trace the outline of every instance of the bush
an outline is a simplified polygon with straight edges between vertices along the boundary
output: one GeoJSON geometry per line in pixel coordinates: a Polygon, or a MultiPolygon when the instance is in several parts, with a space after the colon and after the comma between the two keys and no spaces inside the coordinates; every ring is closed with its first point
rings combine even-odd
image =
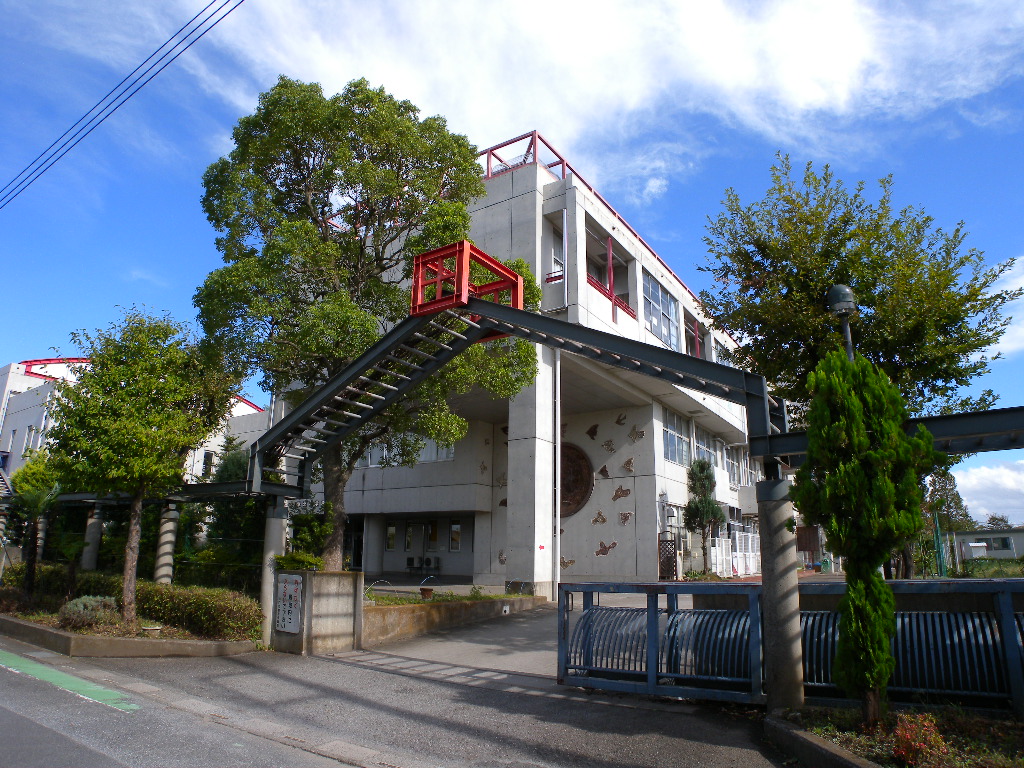
{"type": "MultiPolygon", "coordinates": [[[[136,594],[137,610],[140,615],[171,626],[179,627],[206,639],[260,639],[262,614],[258,601],[239,593],[223,589],[155,584],[148,581],[138,580],[136,594]]],[[[78,574],[75,592],[76,596],[117,595],[115,609],[119,610],[122,591],[122,579],[118,576],[91,571],[78,574]]],[[[37,595],[42,603],[50,604],[66,593],[66,570],[60,566],[38,566],[37,575],[38,583],[37,595]]],[[[4,570],[3,585],[12,589],[0,591],[0,596],[20,588],[24,574],[24,564],[17,564],[4,570]]],[[[17,600],[17,610],[21,607],[19,594],[15,593],[8,602],[17,600]]]]}
{"type": "Polygon", "coordinates": [[[139,581],[137,589],[137,609],[140,614],[157,621],[185,629],[201,637],[215,639],[241,640],[245,639],[258,640],[261,632],[262,614],[259,602],[239,593],[227,590],[198,587],[183,587],[139,581]]]}
{"type": "Polygon", "coordinates": [[[83,596],[70,601],[60,608],[58,615],[58,625],[65,629],[81,629],[91,627],[98,624],[115,623],[119,621],[117,601],[113,597],[90,596],[83,596]]]}
{"type": "Polygon", "coordinates": [[[893,755],[908,766],[931,766],[949,751],[943,738],[938,731],[934,716],[927,714],[899,714],[893,733],[894,740],[893,755]]]}
{"type": "Polygon", "coordinates": [[[275,566],[276,570],[322,570],[323,566],[323,559],[318,556],[310,554],[306,552],[297,551],[282,555],[274,556],[275,566]]]}
{"type": "Polygon", "coordinates": [[[24,606],[24,596],[20,590],[8,587],[0,587],[0,613],[12,613],[22,610],[24,606]]]}

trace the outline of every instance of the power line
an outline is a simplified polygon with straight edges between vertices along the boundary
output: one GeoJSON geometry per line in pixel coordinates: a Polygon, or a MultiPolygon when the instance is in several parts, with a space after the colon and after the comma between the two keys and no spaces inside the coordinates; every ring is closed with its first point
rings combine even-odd
{"type": "Polygon", "coordinates": [[[4,208],[142,88],[213,28],[242,4],[246,0],[221,0],[219,5],[191,29],[192,24],[219,0],[212,0],[205,7],[177,31],[99,101],[0,190],[0,211],[4,208]],[[183,37],[174,42],[186,29],[190,29],[183,37]],[[222,13],[223,8],[233,2],[232,6],[222,13]],[[98,107],[109,101],[106,105],[97,111],[98,107]]]}

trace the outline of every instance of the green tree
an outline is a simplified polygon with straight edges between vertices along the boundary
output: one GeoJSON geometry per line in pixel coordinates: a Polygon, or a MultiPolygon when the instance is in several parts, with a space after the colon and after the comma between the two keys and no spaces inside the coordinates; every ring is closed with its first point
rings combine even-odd
{"type": "Polygon", "coordinates": [[[704,573],[709,572],[708,541],[716,526],[724,525],[726,519],[721,506],[715,499],[714,494],[716,484],[714,466],[706,459],[696,459],[690,465],[687,478],[688,500],[684,507],[684,527],[689,531],[700,534],[704,573]]]}
{"type": "Polygon", "coordinates": [[[955,477],[947,467],[940,467],[928,478],[922,511],[929,526],[934,527],[932,521],[937,518],[941,531],[948,532],[975,530],[980,526],[971,516],[968,508],[958,490],[955,477]]]}
{"type": "Polygon", "coordinates": [[[877,203],[866,199],[863,181],[849,191],[826,165],[818,174],[809,162],[801,178],[795,178],[789,157],[780,155],[770,171],[772,184],[761,201],[745,206],[732,188],[726,191],[723,211],[707,223],[708,265],[701,268],[715,276],[714,288],[701,292],[701,299],[717,326],[732,333],[741,343],[733,358],[741,366],[764,375],[780,395],[802,406],[808,401],[807,376],[824,356],[842,343],[839,322],[829,314],[823,300],[831,285],[846,284],[854,290],[861,311],[852,324],[854,347],[896,383],[912,414],[987,409],[997,398],[989,389],[973,398],[960,390],[990,369],[986,350],[1001,337],[1009,321],[1002,313],[1006,304],[1021,295],[1021,290],[992,290],[1015,260],[987,268],[981,251],[965,248],[966,233],[961,222],[951,233],[935,226],[933,219],[917,208],[892,209],[892,177],[881,178],[877,203]]]}
{"type": "Polygon", "coordinates": [[[894,597],[878,570],[893,548],[921,530],[921,480],[943,459],[932,447],[932,438],[923,426],[911,438],[904,431],[907,410],[897,388],[879,368],[858,354],[851,363],[844,351],[837,350],[826,356],[808,378],[807,388],[812,397],[808,415],[808,450],[806,462],[799,468],[791,496],[806,522],[822,526],[830,549],[845,559],[847,590],[839,605],[840,634],[834,668],[834,679],[848,694],[862,696],[864,722],[873,723],[879,719],[885,686],[894,667],[889,641],[895,630],[894,597]]]}
{"type": "MultiPolygon", "coordinates": [[[[212,546],[216,547],[222,552],[224,561],[230,563],[259,563],[262,555],[266,510],[264,501],[241,496],[226,498],[219,498],[212,501],[209,506],[211,514],[207,524],[207,534],[212,546]]],[[[211,477],[212,482],[218,483],[242,481],[247,477],[249,453],[235,436],[229,436],[222,447],[218,463],[211,477]]]]}
{"type": "Polygon", "coordinates": [[[1000,514],[990,514],[987,518],[984,527],[988,529],[999,530],[1011,529],[1013,526],[1006,515],[1000,514]]]}
{"type": "Polygon", "coordinates": [[[58,504],[57,498],[60,492],[60,486],[54,461],[46,450],[29,452],[25,464],[13,473],[10,479],[14,498],[14,511],[21,519],[21,540],[25,555],[26,569],[23,585],[24,592],[31,598],[35,590],[36,565],[40,555],[38,545],[42,526],[46,525],[50,513],[58,504]]]}
{"type": "MultiPolygon", "coordinates": [[[[205,175],[203,205],[208,218],[221,235],[217,242],[227,265],[211,273],[194,298],[205,331],[227,348],[238,352],[262,374],[261,386],[295,404],[347,366],[408,313],[409,293],[405,282],[414,254],[466,238],[470,222],[466,204],[484,192],[474,148],[463,135],[452,134],[441,117],[420,118],[417,108],[357,79],[341,93],[327,99],[319,86],[283,78],[261,97],[255,113],[241,119],[233,132],[235,150],[209,167],[205,175]]],[[[447,396],[479,386],[498,397],[512,396],[535,377],[536,359],[532,345],[507,339],[473,346],[443,371],[353,435],[326,451],[321,462],[325,499],[335,520],[324,550],[325,568],[340,571],[346,515],[343,492],[359,458],[375,443],[383,443],[392,462],[414,463],[425,436],[447,445],[464,436],[467,424],[447,408],[447,396]]],[[[528,279],[527,301],[538,301],[539,289],[528,279]]],[[[522,274],[530,274],[525,264],[512,264],[522,274]]]]}
{"type": "Polygon", "coordinates": [[[135,592],[144,500],[160,496],[183,484],[185,456],[222,424],[240,379],[213,344],[193,338],[185,327],[166,317],[150,316],[135,308],[127,310],[123,319],[93,333],[78,331],[71,338],[90,362],[76,368],[77,382],[59,383],[50,434],[58,475],[74,488],[102,494],[125,494],[131,500],[124,564],[123,617],[126,622],[136,621],[135,592]]]}

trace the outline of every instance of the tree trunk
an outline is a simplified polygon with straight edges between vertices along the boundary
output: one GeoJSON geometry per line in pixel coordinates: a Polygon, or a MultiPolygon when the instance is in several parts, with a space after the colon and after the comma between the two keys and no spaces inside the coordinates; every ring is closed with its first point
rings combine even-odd
{"type": "Polygon", "coordinates": [[[709,571],[709,561],[708,557],[707,536],[702,534],[702,543],[703,565],[703,573],[707,574],[709,571]]]}
{"type": "Polygon", "coordinates": [[[881,694],[880,689],[876,687],[867,691],[863,694],[862,705],[862,713],[863,725],[870,728],[876,726],[881,719],[882,714],[881,707],[881,694]]]}
{"type": "Polygon", "coordinates": [[[26,523],[24,541],[24,556],[26,567],[22,587],[27,597],[31,599],[35,590],[36,572],[38,545],[38,524],[39,518],[35,517],[30,522],[26,523]]]}
{"type": "Polygon", "coordinates": [[[128,534],[125,549],[125,558],[123,574],[122,611],[122,618],[125,623],[133,624],[137,621],[136,602],[136,593],[137,571],[141,534],[141,520],[143,497],[143,493],[140,489],[133,497],[131,503],[128,534]]]}
{"type": "Polygon", "coordinates": [[[907,579],[914,579],[915,571],[913,552],[913,543],[907,542],[902,549],[901,556],[903,566],[902,571],[902,578],[907,579]]]}
{"type": "Polygon", "coordinates": [[[344,569],[344,554],[343,550],[344,534],[347,521],[347,514],[344,501],[345,488],[351,475],[351,470],[344,461],[340,446],[335,446],[325,452],[323,457],[324,493],[325,504],[329,505],[333,520],[333,528],[325,543],[322,554],[325,571],[340,571],[344,569]]]}

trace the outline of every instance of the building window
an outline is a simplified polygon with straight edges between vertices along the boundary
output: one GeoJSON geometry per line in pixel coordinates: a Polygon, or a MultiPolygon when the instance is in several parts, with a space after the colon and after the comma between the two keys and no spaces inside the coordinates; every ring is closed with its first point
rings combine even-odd
{"type": "Polygon", "coordinates": [[[649,273],[644,269],[643,276],[644,306],[644,316],[646,328],[672,350],[680,351],[679,314],[678,301],[649,273]]]}
{"type": "Polygon", "coordinates": [[[730,486],[735,487],[745,484],[744,469],[746,462],[743,450],[738,447],[727,447],[725,450],[725,460],[726,468],[728,473],[730,486]]]}
{"type": "Polygon", "coordinates": [[[215,455],[213,451],[204,451],[203,462],[202,477],[207,478],[211,477],[213,471],[214,457],[215,455]]]}
{"type": "Polygon", "coordinates": [[[449,552],[457,552],[461,551],[461,523],[459,519],[452,519],[450,522],[449,552]]]}
{"type": "Polygon", "coordinates": [[[671,410],[664,408],[664,414],[663,431],[665,459],[669,461],[686,466],[690,465],[691,451],[690,453],[689,421],[671,410]]]}
{"type": "Polygon", "coordinates": [[[392,551],[396,549],[397,530],[397,524],[394,522],[388,522],[386,527],[385,546],[385,550],[392,551]]]}
{"type": "Polygon", "coordinates": [[[714,342],[714,354],[715,358],[714,362],[731,367],[736,367],[734,363],[728,359],[728,350],[726,346],[716,339],[714,342]]]}
{"type": "Polygon", "coordinates": [[[427,522],[427,538],[426,551],[438,551],[438,520],[431,520],[427,522]]]}
{"type": "MultiPolygon", "coordinates": [[[[432,440],[426,439],[417,459],[417,463],[426,463],[455,460],[455,453],[454,446],[442,446],[432,440]]],[[[394,465],[396,461],[389,461],[389,455],[386,445],[375,445],[365,452],[356,462],[356,468],[380,467],[394,465]]]]}
{"type": "Polygon", "coordinates": [[[705,459],[710,462],[713,466],[719,466],[717,452],[715,448],[714,436],[710,432],[698,426],[695,431],[695,456],[699,459],[705,459]]]}

